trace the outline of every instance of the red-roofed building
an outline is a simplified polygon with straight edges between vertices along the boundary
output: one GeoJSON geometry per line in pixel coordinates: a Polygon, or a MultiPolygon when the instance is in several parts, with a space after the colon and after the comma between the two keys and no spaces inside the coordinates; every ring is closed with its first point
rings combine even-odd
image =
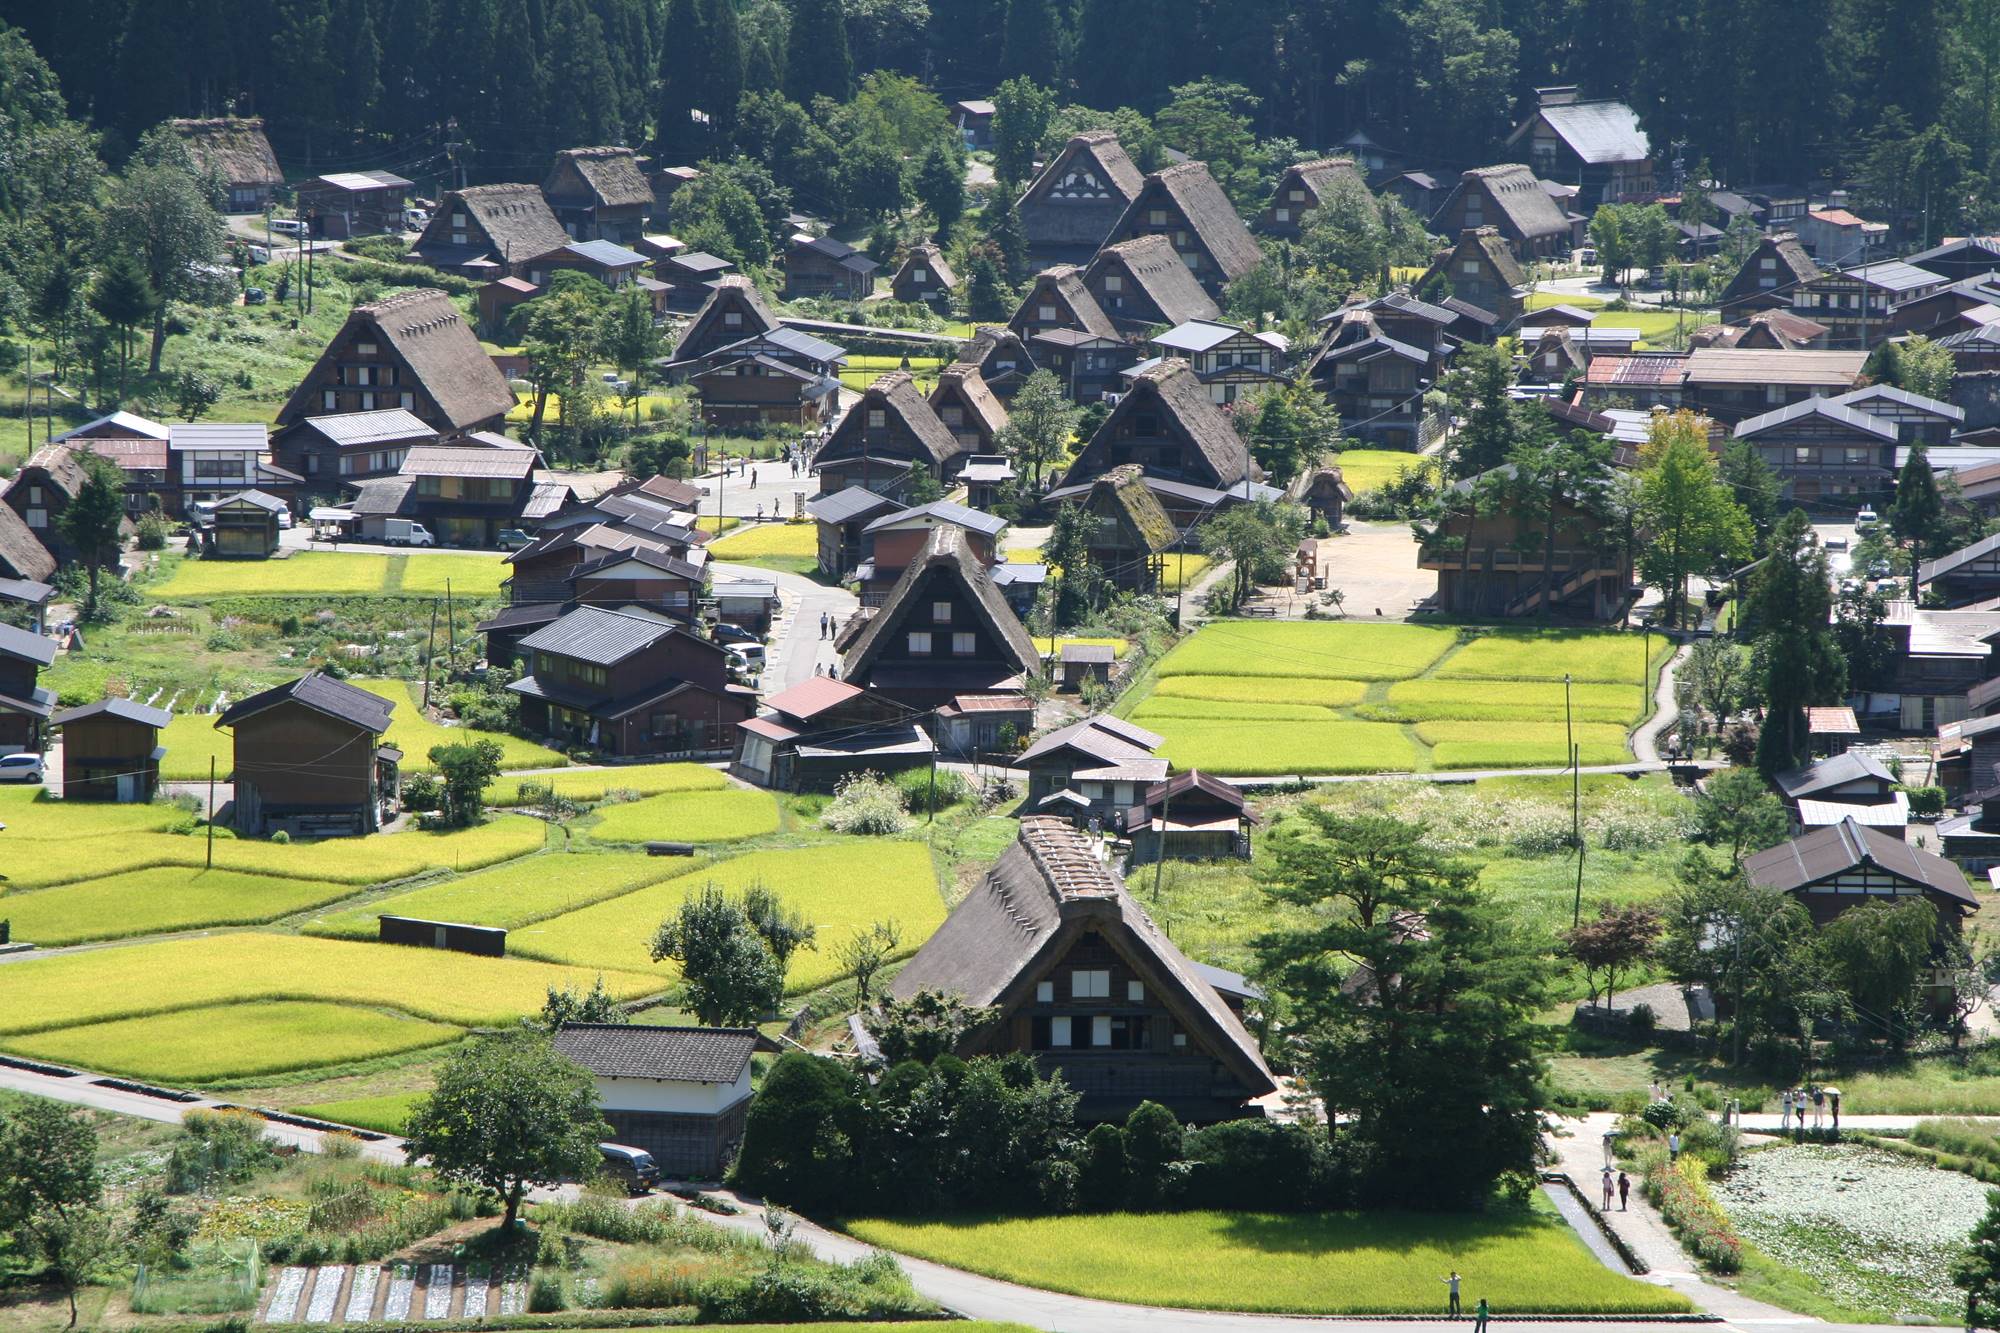
{"type": "Polygon", "coordinates": [[[787,790],[831,790],[844,776],[864,770],[887,774],[931,765],[936,746],[917,721],[920,715],[875,692],[829,677],[817,676],[765,699],[763,712],[738,724],[739,737],[732,773],[757,785],[787,790]]]}

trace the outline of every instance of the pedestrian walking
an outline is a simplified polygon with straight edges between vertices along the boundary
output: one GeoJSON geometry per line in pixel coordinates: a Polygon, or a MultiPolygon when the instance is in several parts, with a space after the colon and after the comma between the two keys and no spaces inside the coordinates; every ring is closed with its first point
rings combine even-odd
{"type": "Polygon", "coordinates": [[[1627,1211],[1629,1202],[1630,1182],[1629,1176],[1624,1172],[1620,1171],[1617,1180],[1620,1212],[1627,1211]]]}
{"type": "Polygon", "coordinates": [[[1792,1093],[1788,1088],[1781,1091],[1781,1133],[1789,1131],[1792,1104],[1792,1093]]]}
{"type": "Polygon", "coordinates": [[[1840,1108],[1841,1092],[1836,1088],[1829,1087],[1825,1089],[1831,1113],[1831,1127],[1834,1133],[1838,1134],[1840,1126],[1840,1108]]]}
{"type": "Polygon", "coordinates": [[[1661,1084],[1655,1079],[1649,1086],[1649,1100],[1653,1102],[1657,1102],[1661,1100],[1661,1084]]]}
{"type": "Polygon", "coordinates": [[[1670,1163],[1676,1162],[1681,1148],[1680,1134],[1676,1131],[1669,1134],[1668,1143],[1670,1158],[1670,1163]]]}
{"type": "Polygon", "coordinates": [[[1615,1128],[1605,1131],[1602,1137],[1602,1143],[1605,1167],[1610,1168],[1615,1162],[1615,1143],[1616,1135],[1615,1128]]]}
{"type": "Polygon", "coordinates": [[[832,679],[839,680],[839,664],[836,662],[828,665],[828,676],[832,679]]]}
{"type": "Polygon", "coordinates": [[[1816,1131],[1824,1128],[1825,1092],[1823,1087],[1815,1086],[1812,1091],[1812,1098],[1814,1114],[1814,1127],[1816,1131]]]}
{"type": "Polygon", "coordinates": [[[1614,1178],[1611,1168],[1607,1166],[1601,1172],[1602,1198],[1602,1210],[1608,1212],[1611,1208],[1614,1190],[1614,1178]]]}
{"type": "Polygon", "coordinates": [[[1461,1314],[1460,1293],[1461,1277],[1454,1269],[1446,1278],[1442,1279],[1448,1286],[1448,1315],[1455,1318],[1461,1314]]]}
{"type": "Polygon", "coordinates": [[[1475,1315],[1475,1325],[1473,1333],[1486,1333],[1490,1312],[1487,1298],[1481,1298],[1476,1306],[1475,1315]]]}

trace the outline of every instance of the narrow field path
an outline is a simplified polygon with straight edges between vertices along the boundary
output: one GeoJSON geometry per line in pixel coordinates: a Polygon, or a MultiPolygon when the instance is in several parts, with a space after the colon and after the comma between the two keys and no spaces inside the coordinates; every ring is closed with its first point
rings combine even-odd
{"type": "Polygon", "coordinates": [[[1659,761],[1658,738],[1678,720],[1678,706],[1675,687],[1677,671],[1692,653],[1692,644],[1682,646],[1661,668],[1654,695],[1655,707],[1652,716],[1640,724],[1631,737],[1634,755],[1641,761],[1659,761]]]}

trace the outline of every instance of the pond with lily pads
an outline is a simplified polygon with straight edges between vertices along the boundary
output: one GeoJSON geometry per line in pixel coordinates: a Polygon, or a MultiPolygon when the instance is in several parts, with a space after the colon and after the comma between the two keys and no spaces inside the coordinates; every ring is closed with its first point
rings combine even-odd
{"type": "Polygon", "coordinates": [[[1711,1182],[1713,1190],[1740,1234],[1774,1260],[1811,1278],[1829,1302],[1882,1317],[1921,1316],[1950,1320],[1963,1310],[1962,1296],[1950,1281],[1951,1263],[1985,1212],[1989,1187],[1969,1176],[1925,1165],[1881,1149],[1849,1144],[1802,1144],[1768,1148],[1748,1153],[1737,1168],[1711,1182]]]}

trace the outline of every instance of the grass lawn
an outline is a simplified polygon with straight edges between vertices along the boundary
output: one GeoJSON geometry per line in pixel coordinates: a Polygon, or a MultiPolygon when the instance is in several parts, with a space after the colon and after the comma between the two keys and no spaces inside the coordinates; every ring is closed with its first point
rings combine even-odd
{"type": "Polygon", "coordinates": [[[852,1222],[847,1229],[867,1242],[993,1277],[1098,1299],[1174,1307],[1312,1314],[1441,1314],[1445,1303],[1443,1275],[1453,1269],[1464,1275],[1467,1307],[1484,1297],[1498,1314],[1676,1313],[1691,1308],[1681,1294],[1614,1273],[1599,1263],[1537,1195],[1534,1209],[1478,1215],[1346,1214],[1108,1214],[1008,1219],[978,1218],[915,1222],[869,1219],[852,1222]]]}
{"type": "Polygon", "coordinates": [[[676,878],[517,930],[509,938],[510,952],[576,966],[651,973],[660,986],[672,967],[652,963],[647,951],[655,929],[690,894],[712,882],[733,893],[760,882],[776,891],[788,905],[801,908],[818,929],[816,948],[793,955],[787,987],[796,993],[824,985],[842,975],[834,954],[838,944],[878,921],[893,920],[902,928],[902,954],[912,953],[942,922],[945,912],[928,848],[919,842],[855,840],[800,849],[755,852],[702,867],[676,878]]]}
{"type": "Polygon", "coordinates": [[[159,867],[0,898],[0,917],[10,918],[15,939],[51,946],[206,927],[259,924],[354,894],[353,886],[224,870],[193,870],[181,867],[159,867]]]}
{"type": "MultiPolygon", "coordinates": [[[[364,885],[399,880],[429,870],[471,870],[523,856],[545,845],[548,827],[540,821],[518,816],[497,816],[474,828],[444,832],[417,831],[288,843],[219,837],[214,842],[215,868],[364,885]]],[[[0,854],[14,889],[28,889],[95,879],[120,872],[162,866],[203,867],[207,843],[201,834],[136,833],[115,838],[36,841],[9,837],[0,854]]]]}
{"type": "Polygon", "coordinates": [[[367,940],[378,938],[378,915],[385,914],[508,928],[562,914],[684,872],[684,865],[635,853],[554,853],[526,858],[400,893],[306,923],[307,934],[367,940]]]}
{"type": "Polygon", "coordinates": [[[1347,485],[1357,495],[1377,488],[1393,480],[1402,472],[1419,464],[1423,457],[1410,451],[1355,448],[1342,451],[1337,460],[1347,485]]]}
{"type": "Polygon", "coordinates": [[[1119,705],[1122,714],[1164,736],[1164,753],[1179,767],[1197,766],[1226,775],[1320,774],[1443,769],[1559,766],[1567,762],[1564,671],[1576,678],[1567,696],[1585,764],[1616,763],[1630,759],[1627,730],[1650,712],[1652,673],[1673,651],[1663,637],[1648,659],[1642,638],[1613,631],[1569,631],[1341,622],[1231,622],[1209,624],[1177,646],[1119,705]]]}
{"type": "MultiPolygon", "coordinates": [[[[238,933],[89,950],[10,964],[7,970],[8,1003],[0,1012],[0,1032],[12,1037],[82,1024],[219,1005],[209,1029],[217,1044],[231,1042],[264,1004],[284,999],[397,1009],[429,1020],[463,1026],[503,1024],[540,1010],[550,986],[590,987],[596,971],[508,959],[487,959],[459,953],[261,933],[238,933]]],[[[634,999],[661,989],[658,977],[607,972],[604,986],[615,998],[634,999]]]]}
{"type": "Polygon", "coordinates": [[[408,1115],[417,1099],[425,1094],[417,1092],[404,1092],[302,1105],[294,1109],[296,1113],[377,1132],[400,1135],[408,1115]]]}
{"type": "Polygon", "coordinates": [[[734,789],[726,791],[669,793],[631,802],[603,807],[597,820],[587,831],[592,840],[609,843],[636,843],[652,841],[705,842],[731,841],[776,832],[779,825],[777,800],[771,792],[734,789]]]}
{"type": "Polygon", "coordinates": [[[227,1005],[91,1024],[10,1039],[10,1048],[26,1056],[142,1079],[181,1084],[334,1065],[406,1052],[451,1042],[464,1035],[458,1027],[344,1005],[313,1002],[280,1002],[250,1005],[227,1005]]]}
{"type": "Polygon", "coordinates": [[[531,777],[502,777],[488,790],[487,803],[494,806],[511,806],[525,803],[521,788],[529,784],[552,784],[556,794],[581,802],[598,802],[611,792],[629,792],[640,797],[669,792],[722,790],[730,785],[720,772],[697,763],[663,763],[574,770],[531,777]]]}

